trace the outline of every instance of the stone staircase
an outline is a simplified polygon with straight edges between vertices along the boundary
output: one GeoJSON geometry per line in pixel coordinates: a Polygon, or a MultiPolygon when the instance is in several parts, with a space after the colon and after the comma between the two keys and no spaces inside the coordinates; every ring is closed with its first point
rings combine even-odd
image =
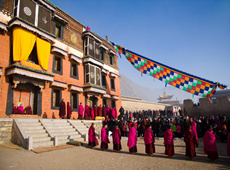
{"type": "MultiPolygon", "coordinates": [[[[71,140],[82,141],[88,141],[88,131],[90,124],[91,126],[92,121],[88,122],[88,121],[79,120],[59,119],[47,119],[25,118],[10,118],[12,119],[1,118],[5,120],[0,120],[0,143],[3,138],[7,138],[7,141],[12,141],[12,142],[29,150],[37,148],[42,148],[61,145],[65,144],[71,140]]],[[[101,125],[101,122],[93,121],[97,125],[101,125]]],[[[102,127],[98,126],[99,130],[102,127]]]]}
{"type": "Polygon", "coordinates": [[[85,139],[83,138],[82,138],[81,134],[79,134],[75,127],[72,126],[68,121],[69,120],[51,119],[42,119],[41,121],[43,125],[46,129],[52,138],[53,138],[57,137],[58,141],[58,145],[60,145],[65,144],[71,140],[83,141],[85,139]]]}
{"type": "Polygon", "coordinates": [[[85,138],[86,137],[88,133],[89,127],[82,122],[84,121],[78,120],[68,120],[72,126],[76,129],[77,129],[77,130],[81,136],[85,138]]]}
{"type": "Polygon", "coordinates": [[[26,138],[29,138],[27,137],[32,136],[33,138],[33,148],[37,148],[48,147],[53,146],[53,142],[52,139],[47,132],[45,128],[44,128],[39,120],[40,119],[18,119],[18,121],[24,133],[26,138]]]}

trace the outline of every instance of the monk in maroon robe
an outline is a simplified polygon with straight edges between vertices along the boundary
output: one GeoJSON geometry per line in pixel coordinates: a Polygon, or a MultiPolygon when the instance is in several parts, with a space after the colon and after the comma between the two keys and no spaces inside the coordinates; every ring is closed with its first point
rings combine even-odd
{"type": "Polygon", "coordinates": [[[112,133],[113,141],[113,151],[114,149],[117,153],[118,152],[122,149],[121,144],[121,140],[120,142],[121,138],[121,133],[119,128],[117,124],[116,125],[112,133]]]}
{"type": "Polygon", "coordinates": [[[230,132],[228,133],[227,146],[227,154],[230,158],[230,132]]]}
{"type": "Polygon", "coordinates": [[[190,158],[188,159],[194,159],[192,158],[196,157],[195,147],[196,141],[195,137],[192,132],[191,127],[192,126],[189,126],[187,131],[185,132],[184,137],[184,141],[186,145],[186,156],[190,158]]]}
{"type": "Polygon", "coordinates": [[[137,152],[137,148],[136,146],[137,142],[137,138],[136,129],[134,128],[134,124],[131,124],[131,126],[129,130],[128,136],[128,140],[127,144],[129,148],[129,152],[132,154],[136,153],[137,152]]]}
{"type": "Polygon", "coordinates": [[[168,126],[166,131],[164,133],[164,140],[165,150],[165,154],[168,155],[169,159],[170,158],[174,155],[174,146],[173,135],[173,131],[172,133],[171,128],[172,127],[168,126]]]}
{"type": "Polygon", "coordinates": [[[101,149],[104,150],[108,149],[108,143],[110,143],[108,134],[107,123],[105,122],[103,122],[103,128],[101,130],[101,149]]]}
{"type": "Polygon", "coordinates": [[[66,114],[66,111],[64,99],[62,99],[61,103],[60,101],[59,114],[60,118],[64,119],[66,114]]]}
{"type": "Polygon", "coordinates": [[[192,132],[196,140],[196,146],[198,146],[199,142],[198,141],[198,137],[197,133],[196,124],[193,120],[193,118],[190,118],[189,124],[191,127],[192,132]]]}
{"type": "Polygon", "coordinates": [[[150,156],[154,153],[155,153],[155,148],[154,141],[155,143],[154,135],[151,129],[151,125],[147,124],[146,128],[148,128],[145,130],[144,137],[145,146],[146,146],[145,152],[150,156]]]}
{"type": "Polygon", "coordinates": [[[98,112],[98,109],[96,105],[95,104],[93,108],[94,112],[94,117],[96,117],[98,112]]]}
{"type": "Polygon", "coordinates": [[[17,113],[20,114],[24,114],[24,109],[22,105],[22,103],[17,109],[17,113]]]}
{"type": "Polygon", "coordinates": [[[106,107],[107,111],[106,109],[107,114],[106,114],[110,119],[111,115],[111,110],[109,106],[106,107]]]}
{"type": "Polygon", "coordinates": [[[78,119],[82,120],[83,119],[83,115],[84,109],[82,105],[82,104],[81,102],[78,108],[78,119]]]}
{"type": "Polygon", "coordinates": [[[90,117],[93,121],[95,118],[94,109],[92,107],[90,110],[90,117]]]}
{"type": "Polygon", "coordinates": [[[17,108],[13,103],[13,107],[12,114],[17,114],[17,108]]]}
{"type": "Polygon", "coordinates": [[[209,123],[208,128],[208,129],[205,133],[203,138],[204,148],[204,153],[208,155],[208,158],[212,161],[214,161],[219,158],[218,155],[216,142],[216,138],[214,133],[212,129],[212,127],[209,123]]]}
{"type": "Polygon", "coordinates": [[[102,107],[102,111],[103,117],[106,117],[107,113],[107,109],[105,105],[102,107]]]}
{"type": "Polygon", "coordinates": [[[102,116],[102,109],[101,104],[98,108],[98,112],[97,116],[103,117],[102,116]]]}
{"type": "Polygon", "coordinates": [[[27,106],[25,109],[27,114],[28,114],[32,115],[32,111],[31,106],[27,106]]]}
{"type": "Polygon", "coordinates": [[[68,101],[67,104],[67,119],[71,119],[72,111],[72,109],[68,101]]]}
{"type": "Polygon", "coordinates": [[[94,123],[92,123],[89,129],[88,134],[88,145],[91,149],[99,144],[97,139],[96,136],[94,125],[94,123]]]}
{"type": "Polygon", "coordinates": [[[86,103],[85,108],[85,110],[84,119],[89,120],[90,118],[90,109],[88,105],[86,103]]]}

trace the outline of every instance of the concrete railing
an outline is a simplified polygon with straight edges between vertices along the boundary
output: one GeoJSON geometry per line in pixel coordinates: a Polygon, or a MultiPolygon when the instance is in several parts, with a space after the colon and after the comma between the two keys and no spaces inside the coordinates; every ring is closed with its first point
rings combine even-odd
{"type": "Polygon", "coordinates": [[[31,144],[32,140],[33,142],[32,137],[28,137],[31,139],[29,141],[28,138],[26,135],[26,134],[23,129],[20,125],[20,122],[16,119],[13,120],[12,135],[12,142],[21,146],[25,148],[26,149],[31,150],[32,148],[32,142],[31,144]]]}

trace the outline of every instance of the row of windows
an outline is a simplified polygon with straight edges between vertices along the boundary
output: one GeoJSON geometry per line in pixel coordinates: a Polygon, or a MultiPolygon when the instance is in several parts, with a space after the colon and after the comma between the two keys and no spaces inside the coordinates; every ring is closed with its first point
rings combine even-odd
{"type": "MultiPolygon", "coordinates": [[[[52,105],[51,104],[51,109],[59,109],[60,103],[62,99],[62,90],[58,89],[52,89],[51,101],[52,105]]],[[[79,97],[77,92],[70,92],[70,105],[73,111],[77,111],[78,110],[79,102],[79,97]]],[[[112,108],[116,107],[116,101],[112,100],[111,102],[111,106],[112,108]]],[[[107,106],[107,99],[105,98],[103,98],[102,104],[106,106],[107,106]]]]}
{"type": "MultiPolygon", "coordinates": [[[[106,52],[104,48],[100,48],[100,59],[103,61],[105,61],[105,52],[106,52]]],[[[114,65],[114,54],[110,53],[109,54],[109,61],[110,65],[114,65]]]]}
{"type": "MultiPolygon", "coordinates": [[[[62,75],[63,73],[63,69],[62,64],[63,66],[62,59],[61,57],[54,56],[53,59],[53,70],[52,68],[53,73],[56,73],[62,75]]],[[[70,63],[70,77],[77,79],[78,79],[78,64],[71,62],[70,63]]]]}

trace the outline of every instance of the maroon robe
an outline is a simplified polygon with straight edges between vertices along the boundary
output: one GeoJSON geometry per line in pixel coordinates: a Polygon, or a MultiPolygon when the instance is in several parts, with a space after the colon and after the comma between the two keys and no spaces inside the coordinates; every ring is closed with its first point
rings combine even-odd
{"type": "Polygon", "coordinates": [[[59,114],[60,118],[65,118],[66,113],[65,102],[63,101],[60,102],[59,114]]]}
{"type": "Polygon", "coordinates": [[[104,149],[108,149],[108,143],[110,143],[109,139],[108,132],[107,128],[103,127],[101,130],[101,149],[106,150],[104,149]]]}
{"type": "Polygon", "coordinates": [[[32,115],[32,111],[31,106],[27,106],[25,109],[27,114],[28,114],[32,115]]]}
{"type": "Polygon", "coordinates": [[[85,110],[84,119],[89,120],[90,118],[90,109],[88,105],[85,105],[85,110]]]}
{"type": "Polygon", "coordinates": [[[69,104],[68,102],[67,105],[67,118],[70,119],[71,119],[72,111],[72,109],[70,105],[69,104]]]}
{"type": "Polygon", "coordinates": [[[83,115],[84,109],[82,105],[79,105],[78,110],[78,119],[82,120],[83,119],[83,115]]]}
{"type": "Polygon", "coordinates": [[[96,117],[98,112],[98,108],[95,106],[93,107],[94,113],[94,117],[96,117]]]}
{"type": "Polygon", "coordinates": [[[227,154],[230,158],[230,132],[228,133],[227,146],[227,154]]]}
{"type": "Polygon", "coordinates": [[[98,145],[98,141],[96,137],[95,130],[95,129],[92,125],[89,129],[88,134],[88,146],[92,147],[90,148],[97,146],[98,145]]]}
{"type": "Polygon", "coordinates": [[[153,155],[151,154],[155,153],[155,148],[154,141],[155,143],[154,135],[151,129],[150,130],[149,128],[145,130],[144,137],[144,141],[146,148],[145,152],[150,155],[153,155]]]}
{"type": "Polygon", "coordinates": [[[17,110],[17,113],[20,114],[24,114],[24,111],[23,106],[19,106],[17,110]]]}
{"type": "Polygon", "coordinates": [[[118,151],[122,149],[120,140],[121,138],[121,133],[118,127],[115,127],[112,133],[113,141],[113,150],[114,150],[118,151]]]}
{"type": "Polygon", "coordinates": [[[195,136],[193,134],[192,130],[187,130],[185,133],[184,137],[184,141],[186,145],[186,156],[190,158],[196,157],[195,147],[196,141],[195,136]]]}
{"type": "Polygon", "coordinates": [[[100,105],[98,108],[98,116],[102,117],[102,107],[100,105]]]}
{"type": "Polygon", "coordinates": [[[174,148],[173,135],[173,131],[172,133],[171,129],[167,129],[164,133],[164,140],[165,150],[165,154],[169,156],[173,156],[175,154],[174,152],[174,148]]]}
{"type": "Polygon", "coordinates": [[[16,106],[13,106],[12,114],[17,114],[18,111],[17,110],[16,106]]]}
{"type": "Polygon", "coordinates": [[[103,116],[106,117],[107,114],[107,110],[105,106],[103,106],[102,109],[103,116]]]}

